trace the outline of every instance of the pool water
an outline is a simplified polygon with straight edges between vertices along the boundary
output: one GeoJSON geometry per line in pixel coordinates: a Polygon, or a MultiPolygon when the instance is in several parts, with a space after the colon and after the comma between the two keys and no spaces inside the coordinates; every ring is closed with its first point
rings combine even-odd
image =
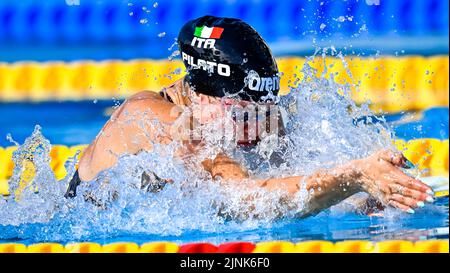
{"type": "MultiPolygon", "coordinates": [[[[449,203],[448,196],[436,200],[433,206],[417,212],[413,215],[402,215],[400,223],[398,217],[388,220],[384,218],[367,216],[348,212],[344,213],[327,210],[314,217],[295,220],[281,220],[269,227],[256,228],[240,232],[233,231],[227,232],[211,233],[198,231],[186,232],[179,236],[165,236],[142,234],[116,234],[112,237],[83,239],[87,241],[103,244],[114,242],[135,242],[139,244],[152,241],[169,241],[181,244],[192,242],[209,242],[217,245],[224,242],[243,241],[256,242],[274,240],[284,240],[294,242],[310,240],[327,240],[331,241],[354,240],[371,240],[375,241],[392,240],[408,240],[413,241],[431,239],[449,239],[449,217],[448,213],[449,203]]],[[[28,224],[19,228],[25,233],[42,232],[42,228],[37,225],[28,224]]],[[[0,242],[16,242],[26,244],[41,242],[30,239],[21,239],[12,237],[7,239],[0,240],[0,242]]],[[[10,228],[0,226],[0,234],[12,233],[10,228]]],[[[62,243],[72,242],[70,240],[50,240],[62,243]]]]}
{"type": "MultiPolygon", "coordinates": [[[[411,215],[388,210],[384,217],[362,215],[354,212],[343,204],[324,211],[316,216],[303,219],[282,219],[275,222],[240,230],[233,227],[232,222],[228,232],[226,220],[218,231],[200,230],[188,230],[179,234],[158,234],[141,231],[135,232],[119,231],[113,234],[80,238],[83,240],[104,243],[119,241],[130,241],[140,243],[150,241],[172,241],[178,243],[205,241],[213,243],[220,243],[230,241],[244,241],[287,240],[295,242],[306,240],[329,240],[334,241],[354,239],[382,240],[393,239],[418,240],[449,237],[448,197],[440,197],[433,203],[411,215]]],[[[0,105],[0,146],[4,147],[13,145],[4,137],[10,133],[14,140],[21,143],[30,135],[35,124],[41,124],[44,136],[55,144],[73,145],[90,143],[107,119],[117,101],[82,101],[78,102],[11,103],[0,105]],[[10,121],[14,116],[14,124],[10,121]]],[[[428,138],[448,139],[448,124],[449,108],[431,108],[422,112],[408,112],[392,115],[386,115],[386,120],[398,137],[407,140],[418,138],[428,138]]],[[[64,222],[55,222],[59,227],[38,223],[26,223],[15,226],[0,226],[0,242],[8,242],[15,241],[27,244],[48,240],[66,243],[74,240],[69,236],[44,236],[45,232],[64,232],[64,222]],[[31,235],[38,233],[43,235],[37,236],[31,235]]]]}
{"type": "MultiPolygon", "coordinates": [[[[154,2],[113,0],[105,1],[83,1],[82,8],[65,8],[62,0],[48,0],[44,8],[35,6],[33,1],[0,1],[0,14],[5,14],[0,23],[0,60],[7,62],[25,61],[25,63],[0,63],[0,93],[6,90],[6,98],[47,98],[51,100],[69,95],[74,98],[122,94],[143,85],[154,79],[159,85],[181,72],[179,68],[158,79],[173,63],[159,61],[178,59],[179,52],[173,39],[186,21],[207,14],[222,14],[245,19],[266,38],[275,56],[307,56],[302,66],[293,58],[282,65],[284,73],[293,73],[287,97],[299,103],[288,119],[287,133],[277,145],[262,141],[245,157],[241,148],[231,152],[224,139],[209,132],[214,126],[203,128],[209,134],[200,158],[193,154],[191,165],[183,164],[173,154],[178,144],[154,145],[153,151],[121,156],[116,166],[102,172],[95,180],[79,185],[77,198],[63,198],[76,164],[75,156],[63,164],[69,175],[59,181],[50,166],[52,145],[72,146],[91,143],[121,100],[29,102],[0,102],[0,147],[16,146],[13,175],[9,180],[9,197],[0,196],[0,242],[16,242],[27,244],[46,242],[64,243],[86,241],[104,244],[119,241],[142,243],[152,241],[171,241],[179,244],[202,241],[217,244],[232,241],[251,241],[283,240],[295,242],[310,240],[420,240],[449,238],[449,212],[448,181],[447,177],[426,177],[435,190],[447,193],[409,215],[391,208],[370,216],[360,211],[367,194],[360,193],[314,216],[300,220],[309,193],[303,188],[288,203],[281,193],[245,188],[247,180],[228,188],[217,184],[199,163],[225,149],[255,175],[261,178],[297,175],[303,176],[359,158],[363,158],[380,149],[395,148],[393,140],[432,139],[449,140],[449,107],[441,107],[376,116],[366,104],[358,105],[350,98],[351,91],[369,90],[368,99],[399,90],[406,93],[385,96],[393,104],[409,110],[410,103],[404,104],[397,100],[421,99],[425,90],[430,91],[430,98],[447,89],[448,78],[442,77],[448,66],[448,1],[378,1],[284,1],[205,1],[195,7],[177,0],[154,2]],[[175,181],[156,194],[141,189],[143,170],[175,181]],[[273,152],[283,156],[284,163],[274,167],[269,159],[273,152]],[[32,61],[77,61],[73,64],[40,64],[32,61]],[[83,194],[92,194],[102,205],[86,202],[83,194]],[[326,61],[328,54],[343,64],[326,61]],[[338,79],[351,79],[343,85],[333,81],[338,79]],[[412,55],[435,56],[425,60],[412,55]],[[101,61],[92,65],[85,59],[101,61]],[[360,62],[363,56],[374,57],[360,62]]],[[[443,105],[440,99],[425,101],[415,105],[443,105]]],[[[414,176],[427,173],[413,168],[405,171],[414,176]]],[[[4,186],[4,168],[0,169],[0,187],[4,186]]],[[[420,154],[426,158],[434,148],[428,148],[420,154]]],[[[5,155],[0,148],[0,168],[5,155]]],[[[146,118],[138,124],[153,122],[146,118]]]]}
{"type": "MultiPolygon", "coordinates": [[[[6,134],[11,134],[17,142],[22,143],[31,133],[35,125],[39,124],[42,128],[44,135],[49,139],[51,143],[71,146],[90,143],[108,119],[113,107],[120,102],[114,100],[104,101],[57,102],[25,103],[0,103],[0,146],[3,147],[13,145],[6,138],[6,134]],[[11,122],[11,117],[14,117],[14,122],[11,122]]],[[[392,125],[397,137],[406,140],[421,138],[435,138],[443,140],[449,137],[449,107],[436,107],[424,111],[414,112],[405,112],[396,114],[386,115],[386,120],[392,125]]]]}

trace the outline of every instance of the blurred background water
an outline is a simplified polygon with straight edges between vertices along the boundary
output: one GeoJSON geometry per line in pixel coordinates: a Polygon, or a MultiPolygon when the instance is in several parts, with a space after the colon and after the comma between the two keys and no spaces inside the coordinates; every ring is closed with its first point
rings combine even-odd
{"type": "Polygon", "coordinates": [[[137,0],[49,0],[45,1],[25,0],[20,1],[2,0],[0,4],[0,60],[10,62],[26,60],[63,60],[67,61],[83,59],[99,60],[144,58],[159,59],[167,58],[170,54],[168,50],[173,43],[181,26],[187,21],[207,14],[212,15],[239,18],[249,23],[266,39],[277,56],[292,55],[311,55],[315,49],[312,45],[333,46],[347,54],[392,54],[399,55],[412,54],[431,55],[448,53],[449,2],[445,0],[305,0],[298,1],[282,0],[251,0],[247,1],[227,0],[220,1],[206,0],[165,0],[159,1],[137,0]]]}

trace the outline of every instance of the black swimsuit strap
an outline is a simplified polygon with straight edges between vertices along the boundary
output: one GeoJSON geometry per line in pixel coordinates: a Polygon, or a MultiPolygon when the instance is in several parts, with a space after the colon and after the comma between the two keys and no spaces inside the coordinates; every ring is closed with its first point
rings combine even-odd
{"type": "MultiPolygon", "coordinates": [[[[172,103],[177,104],[178,102],[177,103],[167,94],[166,89],[167,88],[163,88],[159,93],[163,98],[172,103]]],[[[190,88],[187,80],[185,76],[181,81],[180,79],[181,85],[181,89],[183,93],[183,94],[189,90],[189,88],[190,88]]],[[[177,82],[173,84],[168,88],[173,88],[177,83],[178,85],[178,80],[177,82]]],[[[175,90],[175,94],[176,93],[180,91],[175,90]]],[[[182,95],[185,96],[187,95],[182,95]]]]}
{"type": "Polygon", "coordinates": [[[78,170],[77,170],[71,180],[69,184],[69,186],[65,195],[63,196],[66,198],[74,198],[76,195],[76,190],[80,183],[81,183],[81,179],[80,181],[78,170]]]}
{"type": "Polygon", "coordinates": [[[159,93],[163,98],[172,103],[174,103],[172,99],[167,93],[168,92],[164,92],[166,91],[164,90],[160,91],[159,93]]]}

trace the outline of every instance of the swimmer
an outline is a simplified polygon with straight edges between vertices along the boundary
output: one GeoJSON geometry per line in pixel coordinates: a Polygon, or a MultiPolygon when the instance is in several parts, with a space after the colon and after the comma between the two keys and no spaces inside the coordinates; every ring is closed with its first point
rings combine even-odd
{"type": "MultiPolygon", "coordinates": [[[[181,56],[187,71],[187,75],[159,92],[144,91],[131,96],[116,110],[95,139],[86,149],[80,159],[78,168],[67,190],[66,197],[75,197],[78,184],[96,179],[98,173],[115,165],[120,155],[133,154],[152,150],[151,142],[165,144],[178,140],[171,131],[173,127],[182,117],[181,111],[173,111],[177,108],[190,108],[193,118],[187,119],[189,129],[198,124],[203,125],[223,117],[223,107],[235,107],[271,110],[269,114],[276,118],[279,126],[278,135],[283,136],[283,113],[277,107],[280,78],[276,62],[267,44],[251,26],[238,19],[205,16],[185,23],[179,34],[178,41],[181,56]],[[144,121],[155,118],[160,124],[160,128],[156,129],[144,121]]],[[[310,193],[304,216],[313,215],[338,203],[359,192],[365,192],[384,206],[390,206],[414,214],[414,209],[424,206],[424,202],[433,202],[433,190],[422,182],[405,174],[401,169],[410,167],[408,161],[402,154],[389,150],[381,150],[368,157],[350,161],[334,168],[319,170],[309,176],[298,176],[267,179],[252,178],[241,162],[237,162],[224,153],[218,153],[216,157],[202,161],[200,166],[214,178],[220,178],[220,182],[237,183],[245,180],[255,182],[248,184],[268,190],[283,190],[293,197],[301,188],[301,182],[310,193]]],[[[243,138],[236,140],[236,149],[249,148],[260,140],[268,121],[257,121],[255,132],[249,132],[250,118],[243,120],[243,138]]],[[[153,174],[143,173],[142,180],[145,185],[151,184],[150,191],[156,192],[172,181],[153,174]]],[[[183,138],[180,142],[187,148],[180,156],[187,164],[202,147],[202,141],[187,141],[183,138]]]]}

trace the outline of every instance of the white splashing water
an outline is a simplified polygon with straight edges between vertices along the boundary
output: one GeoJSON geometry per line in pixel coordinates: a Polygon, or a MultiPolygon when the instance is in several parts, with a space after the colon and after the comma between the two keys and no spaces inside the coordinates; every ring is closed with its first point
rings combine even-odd
{"type": "MultiPolygon", "coordinates": [[[[296,197],[286,201],[286,193],[282,191],[251,190],[247,181],[231,186],[222,186],[198,166],[188,167],[173,155],[181,146],[174,142],[167,146],[155,144],[153,152],[143,152],[137,155],[122,155],[115,167],[101,173],[95,181],[80,184],[74,199],[63,198],[68,183],[75,170],[75,158],[70,159],[66,164],[69,175],[61,181],[57,181],[50,167],[50,144],[36,127],[35,131],[14,154],[13,159],[15,163],[14,173],[9,182],[11,195],[0,199],[0,239],[23,238],[39,241],[60,241],[81,240],[89,238],[110,238],[120,234],[180,235],[191,231],[218,232],[236,232],[271,226],[280,218],[295,218],[302,214],[303,205],[309,193],[302,189],[296,197]],[[162,191],[155,193],[140,190],[142,171],[153,172],[160,177],[173,180],[172,184],[166,185],[162,191]],[[19,197],[15,192],[26,173],[25,168],[34,164],[35,176],[19,197]],[[85,195],[95,196],[97,204],[85,201],[85,195]]],[[[333,77],[315,77],[316,73],[307,62],[300,72],[304,76],[298,87],[282,98],[280,104],[291,111],[286,136],[282,138],[277,146],[269,146],[264,139],[251,151],[234,150],[233,156],[239,159],[248,158],[242,162],[250,169],[253,176],[262,177],[278,177],[292,175],[307,175],[321,168],[328,168],[353,159],[365,157],[377,149],[391,147],[391,133],[386,130],[383,122],[372,124],[369,120],[364,123],[355,121],[364,116],[373,116],[366,105],[359,108],[348,96],[349,86],[335,83],[333,77]],[[281,153],[286,163],[279,166],[273,166],[267,161],[272,153],[281,153]],[[339,89],[344,95],[337,94],[339,89]]],[[[211,134],[206,136],[204,152],[192,164],[215,155],[220,149],[229,150],[228,144],[211,134]]],[[[158,126],[158,122],[149,120],[154,126],[158,126]]]]}

